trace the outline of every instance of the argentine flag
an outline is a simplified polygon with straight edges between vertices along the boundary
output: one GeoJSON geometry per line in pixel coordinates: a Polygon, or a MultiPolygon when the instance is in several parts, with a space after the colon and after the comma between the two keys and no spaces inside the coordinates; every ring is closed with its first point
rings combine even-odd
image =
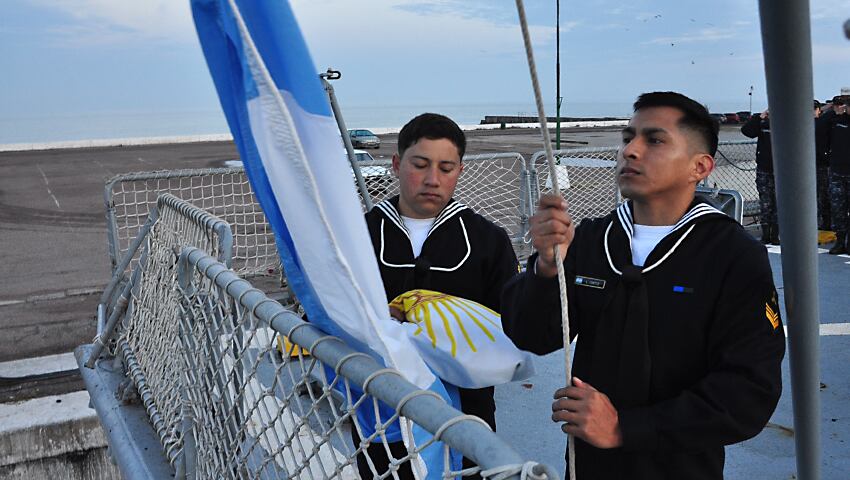
{"type": "MultiPolygon", "coordinates": [[[[448,400],[446,390],[416,352],[400,324],[390,319],[385,294],[337,125],[291,8],[286,1],[236,0],[192,0],[192,11],[199,38],[227,120],[254,192],[275,234],[277,246],[289,282],[312,322],[327,333],[343,338],[350,346],[375,356],[387,366],[397,369],[419,388],[435,390],[448,400]]],[[[421,455],[430,476],[440,476],[443,461],[439,444],[434,444],[421,455]]],[[[431,436],[416,426],[413,432],[417,445],[431,436]]]]}
{"type": "MultiPolygon", "coordinates": [[[[400,372],[417,387],[435,391],[455,407],[460,408],[456,387],[479,388],[526,378],[533,373],[529,354],[518,350],[502,332],[498,314],[478,304],[437,292],[413,291],[397,298],[397,309],[404,312],[409,323],[402,324],[391,319],[379,270],[335,119],[297,23],[286,0],[190,0],[196,28],[223,109],[252,188],[272,228],[289,283],[306,310],[311,323],[400,372]],[[449,383],[444,384],[433,372],[449,383]]],[[[437,441],[422,452],[413,469],[419,478],[440,476],[443,468],[442,447],[437,441]]],[[[366,436],[374,432],[375,414],[372,408],[359,408],[357,413],[366,436]]],[[[412,438],[403,439],[421,446],[433,437],[415,424],[412,438]]],[[[397,423],[385,433],[389,442],[403,440],[397,423]]],[[[393,410],[382,403],[381,419],[386,422],[393,410]]],[[[452,470],[460,468],[460,457],[453,451],[452,470]]]]}

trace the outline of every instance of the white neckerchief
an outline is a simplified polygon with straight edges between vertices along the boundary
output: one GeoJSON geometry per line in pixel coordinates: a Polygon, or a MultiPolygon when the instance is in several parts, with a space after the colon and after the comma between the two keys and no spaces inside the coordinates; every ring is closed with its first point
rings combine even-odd
{"type": "Polygon", "coordinates": [[[631,243],[632,261],[634,265],[642,267],[649,255],[661,240],[665,237],[674,229],[675,225],[654,226],[634,224],[634,232],[631,243]]]}
{"type": "Polygon", "coordinates": [[[436,217],[423,219],[419,219],[408,217],[402,215],[401,218],[408,232],[410,240],[414,258],[418,258],[421,252],[424,243],[430,231],[436,220],[436,217]]]}

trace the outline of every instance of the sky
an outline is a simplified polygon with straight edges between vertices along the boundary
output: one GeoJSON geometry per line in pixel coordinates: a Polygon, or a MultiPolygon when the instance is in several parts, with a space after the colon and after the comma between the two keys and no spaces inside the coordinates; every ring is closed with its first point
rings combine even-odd
{"type": "MultiPolygon", "coordinates": [[[[92,112],[209,111],[219,107],[192,23],[188,0],[4,0],[0,26],[0,116],[8,118],[45,115],[78,115],[92,112]]],[[[534,102],[514,2],[510,0],[291,0],[319,72],[331,66],[344,74],[334,85],[342,106],[455,105],[534,102]]],[[[571,102],[630,102],[644,90],[678,90],[708,104],[732,105],[747,110],[749,88],[753,85],[753,109],[764,107],[766,97],[757,2],[752,0],[677,1],[561,0],[561,86],[567,115],[571,102]]],[[[850,86],[850,41],[844,37],[841,26],[850,16],[850,0],[811,0],[815,97],[825,99],[837,94],[842,86],[850,86]]],[[[555,98],[555,0],[525,0],[542,87],[546,98],[555,98]]]]}

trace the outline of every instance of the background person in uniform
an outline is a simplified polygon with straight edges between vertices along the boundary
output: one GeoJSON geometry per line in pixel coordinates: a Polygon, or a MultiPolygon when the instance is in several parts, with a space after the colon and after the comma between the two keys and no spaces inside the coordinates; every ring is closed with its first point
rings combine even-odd
{"type": "Polygon", "coordinates": [[[519,347],[542,355],[562,348],[560,304],[553,247],[559,244],[567,279],[571,335],[577,335],[572,385],[555,392],[552,417],[575,442],[577,478],[586,479],[723,479],[724,446],[751,438],[761,431],[774,410],[781,393],[781,363],[786,345],[767,251],[736,222],[695,195],[695,186],[713,170],[718,128],[702,105],[674,91],[642,94],[634,105],[635,114],[623,131],[616,169],[617,183],[626,201],[606,217],[584,220],[576,229],[560,196],[542,196],[530,230],[536,253],[529,260],[527,271],[513,278],[503,292],[502,317],[506,331],[519,347]]]}
{"type": "Polygon", "coordinates": [[[831,226],[829,194],[828,167],[828,143],[827,130],[817,121],[821,113],[822,104],[814,99],[815,134],[816,144],[816,182],[818,226],[819,230],[830,230],[831,226]]]}
{"type": "Polygon", "coordinates": [[[756,163],[756,186],[759,197],[760,217],[762,234],[761,239],[764,244],[779,244],[779,233],[774,173],[772,156],[768,110],[754,115],[741,127],[741,133],[750,138],[757,138],[756,163]]]}
{"type": "MultiPolygon", "coordinates": [[[[392,160],[392,170],[398,178],[400,194],[377,204],[365,217],[389,302],[403,292],[418,289],[428,289],[472,300],[499,312],[502,286],[518,271],[518,262],[506,232],[453,197],[456,185],[463,168],[462,158],[465,152],[466,140],[464,134],[454,121],[440,114],[426,113],[414,118],[403,127],[398,136],[398,150],[392,160]]],[[[480,416],[495,430],[494,387],[480,389],[459,389],[463,413],[480,416]]],[[[383,445],[376,444],[369,447],[369,455],[380,465],[388,465],[383,445]]],[[[401,442],[391,445],[394,458],[402,458],[407,452],[401,442]]],[[[373,475],[361,455],[357,464],[364,479],[373,475]]],[[[402,477],[413,478],[409,468],[407,464],[399,473],[402,477]]]]}
{"type": "Polygon", "coordinates": [[[848,252],[848,226],[850,226],[850,88],[842,88],[842,95],[834,97],[831,106],[827,105],[818,120],[819,127],[825,131],[824,135],[829,149],[829,183],[830,213],[832,224],[832,228],[836,233],[837,238],[835,243],[829,251],[830,254],[840,254],[848,252]]]}

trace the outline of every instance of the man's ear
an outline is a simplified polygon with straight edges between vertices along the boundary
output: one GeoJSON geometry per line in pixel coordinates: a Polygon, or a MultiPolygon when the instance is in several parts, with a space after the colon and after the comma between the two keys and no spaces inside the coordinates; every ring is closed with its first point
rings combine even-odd
{"type": "Polygon", "coordinates": [[[398,153],[394,153],[392,159],[392,170],[395,176],[398,177],[399,175],[399,171],[401,159],[398,153]]]}
{"type": "Polygon", "coordinates": [[[698,183],[708,177],[714,169],[715,163],[714,158],[710,155],[706,153],[699,153],[694,156],[693,171],[692,169],[693,180],[698,183]]]}

